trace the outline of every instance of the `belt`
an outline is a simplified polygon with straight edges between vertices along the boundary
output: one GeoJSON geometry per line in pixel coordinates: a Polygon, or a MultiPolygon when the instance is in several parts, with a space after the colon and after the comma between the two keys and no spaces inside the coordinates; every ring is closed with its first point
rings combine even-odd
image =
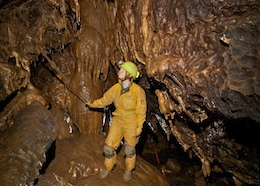
{"type": "Polygon", "coordinates": [[[131,115],[136,114],[136,111],[135,110],[131,111],[117,111],[117,110],[111,114],[115,115],[113,116],[127,116],[131,115]]]}

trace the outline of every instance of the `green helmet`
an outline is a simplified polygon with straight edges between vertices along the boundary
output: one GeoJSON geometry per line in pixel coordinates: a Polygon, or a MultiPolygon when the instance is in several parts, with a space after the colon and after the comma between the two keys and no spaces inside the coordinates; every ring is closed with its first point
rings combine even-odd
{"type": "Polygon", "coordinates": [[[135,79],[139,77],[139,72],[136,65],[132,62],[128,61],[127,61],[123,63],[120,67],[127,71],[130,75],[133,75],[131,76],[135,79]]]}

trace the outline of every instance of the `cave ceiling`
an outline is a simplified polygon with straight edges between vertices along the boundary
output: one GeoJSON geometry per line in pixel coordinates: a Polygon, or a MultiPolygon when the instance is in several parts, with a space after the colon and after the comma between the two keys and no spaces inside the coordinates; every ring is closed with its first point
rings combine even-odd
{"type": "Polygon", "coordinates": [[[151,103],[149,111],[162,115],[167,121],[172,133],[186,152],[190,152],[201,160],[204,176],[209,176],[214,162],[221,162],[223,169],[234,175],[236,179],[246,183],[259,183],[259,175],[254,174],[255,170],[247,171],[246,165],[253,163],[247,159],[242,164],[238,152],[244,150],[239,143],[235,143],[230,139],[224,139],[225,135],[223,131],[226,120],[240,120],[246,118],[256,125],[260,123],[260,56],[259,52],[260,40],[260,0],[235,0],[231,1],[203,0],[190,1],[186,0],[131,1],[116,0],[112,1],[90,0],[49,0],[43,1],[21,0],[6,1],[0,0],[0,71],[1,131],[12,125],[14,116],[23,108],[34,100],[38,100],[45,105],[53,104],[67,111],[73,118],[81,133],[96,133],[100,130],[102,113],[89,111],[85,106],[85,101],[98,99],[116,80],[116,70],[118,61],[122,59],[135,62],[141,72],[140,85],[145,88],[151,103]],[[240,164],[240,170],[232,169],[235,164],[240,164]],[[86,125],[91,121],[94,125],[86,125]]]}

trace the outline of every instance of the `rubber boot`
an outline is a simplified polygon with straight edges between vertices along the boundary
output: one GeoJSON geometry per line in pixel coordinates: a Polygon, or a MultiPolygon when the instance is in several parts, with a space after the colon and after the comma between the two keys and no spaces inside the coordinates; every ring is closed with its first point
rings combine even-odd
{"type": "Polygon", "coordinates": [[[111,171],[106,170],[102,170],[99,175],[99,178],[102,179],[106,178],[110,172],[111,171]]]}
{"type": "Polygon", "coordinates": [[[131,179],[131,175],[132,171],[130,170],[126,170],[123,177],[125,182],[127,182],[131,179]]]}

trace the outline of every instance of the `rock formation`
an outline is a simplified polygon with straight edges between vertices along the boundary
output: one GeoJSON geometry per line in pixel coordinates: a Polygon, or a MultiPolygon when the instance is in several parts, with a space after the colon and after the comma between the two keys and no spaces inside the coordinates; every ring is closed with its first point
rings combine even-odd
{"type": "Polygon", "coordinates": [[[1,144],[0,142],[1,149],[0,153],[1,163],[0,169],[1,175],[0,177],[1,185],[5,186],[16,185],[33,185],[35,181],[39,176],[39,174],[43,166],[46,161],[46,152],[50,147],[55,139],[56,135],[55,130],[55,126],[53,121],[53,117],[50,111],[45,108],[41,103],[34,101],[28,106],[20,112],[17,116],[13,125],[1,133],[1,144]]]}

